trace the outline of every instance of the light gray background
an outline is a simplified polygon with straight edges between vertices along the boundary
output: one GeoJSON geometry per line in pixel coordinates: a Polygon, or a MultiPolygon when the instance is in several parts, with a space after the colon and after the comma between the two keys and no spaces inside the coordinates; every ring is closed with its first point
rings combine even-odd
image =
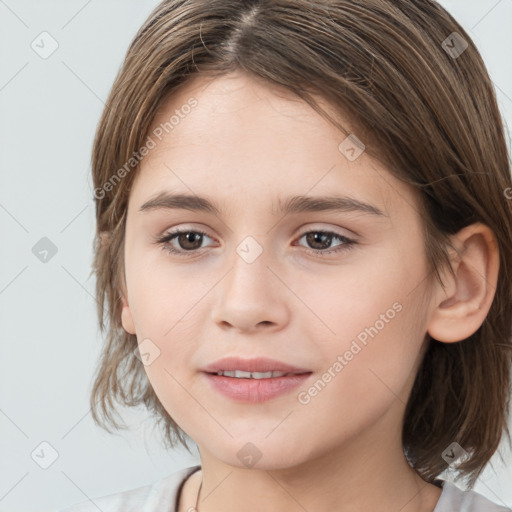
{"type": "MultiPolygon", "coordinates": [[[[90,165],[91,142],[108,93],[132,37],[158,1],[154,0],[78,0],[58,1],[0,0],[0,224],[1,228],[0,275],[1,354],[0,367],[0,511],[40,512],[150,483],[181,468],[200,462],[182,449],[166,454],[144,413],[131,412],[124,415],[134,428],[111,436],[94,425],[89,412],[88,397],[93,372],[101,344],[95,311],[94,278],[90,276],[94,222],[90,165]],[[43,30],[49,32],[60,46],[48,59],[42,59],[30,46],[43,30]],[[42,469],[30,455],[45,440],[57,451],[58,457],[48,469],[42,469]],[[38,261],[31,249],[42,237],[48,237],[59,250],[46,264],[38,261]]],[[[497,90],[499,103],[508,125],[512,127],[512,0],[446,0],[441,2],[467,29],[481,51],[497,90]]],[[[496,502],[512,506],[512,457],[502,443],[507,470],[496,455],[493,460],[497,475],[489,468],[475,488],[496,502]]],[[[49,458],[50,451],[43,447],[44,457],[49,458]]]]}

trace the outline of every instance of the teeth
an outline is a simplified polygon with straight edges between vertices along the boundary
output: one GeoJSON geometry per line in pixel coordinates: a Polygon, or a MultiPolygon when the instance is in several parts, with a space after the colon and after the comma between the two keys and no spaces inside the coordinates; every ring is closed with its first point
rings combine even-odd
{"type": "Polygon", "coordinates": [[[268,378],[281,377],[289,374],[285,372],[274,371],[270,372],[250,372],[238,370],[232,371],[220,371],[216,374],[219,375],[229,377],[241,378],[264,379],[268,378]]]}

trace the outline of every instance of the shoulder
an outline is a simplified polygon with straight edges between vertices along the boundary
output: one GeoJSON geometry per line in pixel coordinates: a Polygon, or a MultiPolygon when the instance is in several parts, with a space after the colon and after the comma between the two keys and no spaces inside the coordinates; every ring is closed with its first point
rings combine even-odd
{"type": "Polygon", "coordinates": [[[57,511],[58,512],[98,512],[99,509],[103,512],[156,512],[160,510],[170,510],[174,511],[174,506],[178,490],[187,477],[199,469],[200,466],[191,466],[175,472],[159,480],[152,484],[118,493],[91,499],[57,511]]]}
{"type": "Polygon", "coordinates": [[[512,508],[505,506],[498,505],[482,495],[472,490],[462,490],[452,482],[441,479],[443,490],[437,505],[433,512],[512,512],[512,508]]]}

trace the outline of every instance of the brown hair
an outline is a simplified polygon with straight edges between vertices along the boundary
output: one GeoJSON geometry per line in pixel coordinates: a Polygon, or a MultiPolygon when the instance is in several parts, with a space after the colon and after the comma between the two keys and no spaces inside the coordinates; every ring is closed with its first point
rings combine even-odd
{"type": "Polygon", "coordinates": [[[496,234],[500,256],[498,283],[491,309],[481,327],[470,337],[458,343],[442,343],[431,338],[406,407],[403,429],[403,447],[409,462],[423,479],[430,482],[448,467],[441,454],[453,442],[459,443],[471,456],[457,468],[471,488],[499,445],[503,432],[507,433],[512,359],[512,208],[505,196],[511,185],[509,157],[493,86],[477,48],[464,30],[437,2],[426,0],[165,0],[154,9],[131,43],[124,62],[117,75],[97,129],[92,158],[97,224],[94,265],[100,326],[107,336],[90,397],[94,420],[103,427],[125,428],[115,420],[115,402],[128,406],[145,405],[163,426],[168,447],[174,447],[176,438],[188,449],[185,434],[162,407],[147,378],[143,366],[134,355],[138,340],[121,327],[121,292],[124,288],[123,244],[127,202],[139,159],[138,149],[145,145],[155,115],[172,93],[199,73],[217,77],[238,69],[296,94],[347,134],[341,123],[318,105],[315,95],[348,116],[358,138],[365,142],[367,153],[381,161],[398,178],[417,189],[424,220],[425,249],[431,272],[442,284],[440,270],[448,265],[448,236],[475,222],[483,222],[496,234]],[[453,48],[465,51],[454,54],[453,48]]]}

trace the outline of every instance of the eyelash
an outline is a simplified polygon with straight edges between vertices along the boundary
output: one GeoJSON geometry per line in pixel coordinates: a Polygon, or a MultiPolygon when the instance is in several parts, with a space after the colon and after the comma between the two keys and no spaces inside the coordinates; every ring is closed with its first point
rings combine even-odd
{"type": "MultiPolygon", "coordinates": [[[[181,257],[186,257],[198,253],[200,250],[192,250],[188,251],[176,249],[169,244],[175,238],[183,234],[193,233],[211,238],[208,234],[200,230],[184,229],[186,230],[176,230],[171,232],[156,240],[156,243],[162,246],[161,249],[173,255],[181,257]]],[[[337,249],[323,250],[304,248],[309,252],[319,256],[324,256],[336,253],[340,253],[351,249],[358,243],[353,240],[334,232],[322,230],[310,230],[302,233],[298,239],[300,239],[308,234],[313,233],[331,236],[333,239],[337,239],[343,243],[339,245],[337,249]]]]}

